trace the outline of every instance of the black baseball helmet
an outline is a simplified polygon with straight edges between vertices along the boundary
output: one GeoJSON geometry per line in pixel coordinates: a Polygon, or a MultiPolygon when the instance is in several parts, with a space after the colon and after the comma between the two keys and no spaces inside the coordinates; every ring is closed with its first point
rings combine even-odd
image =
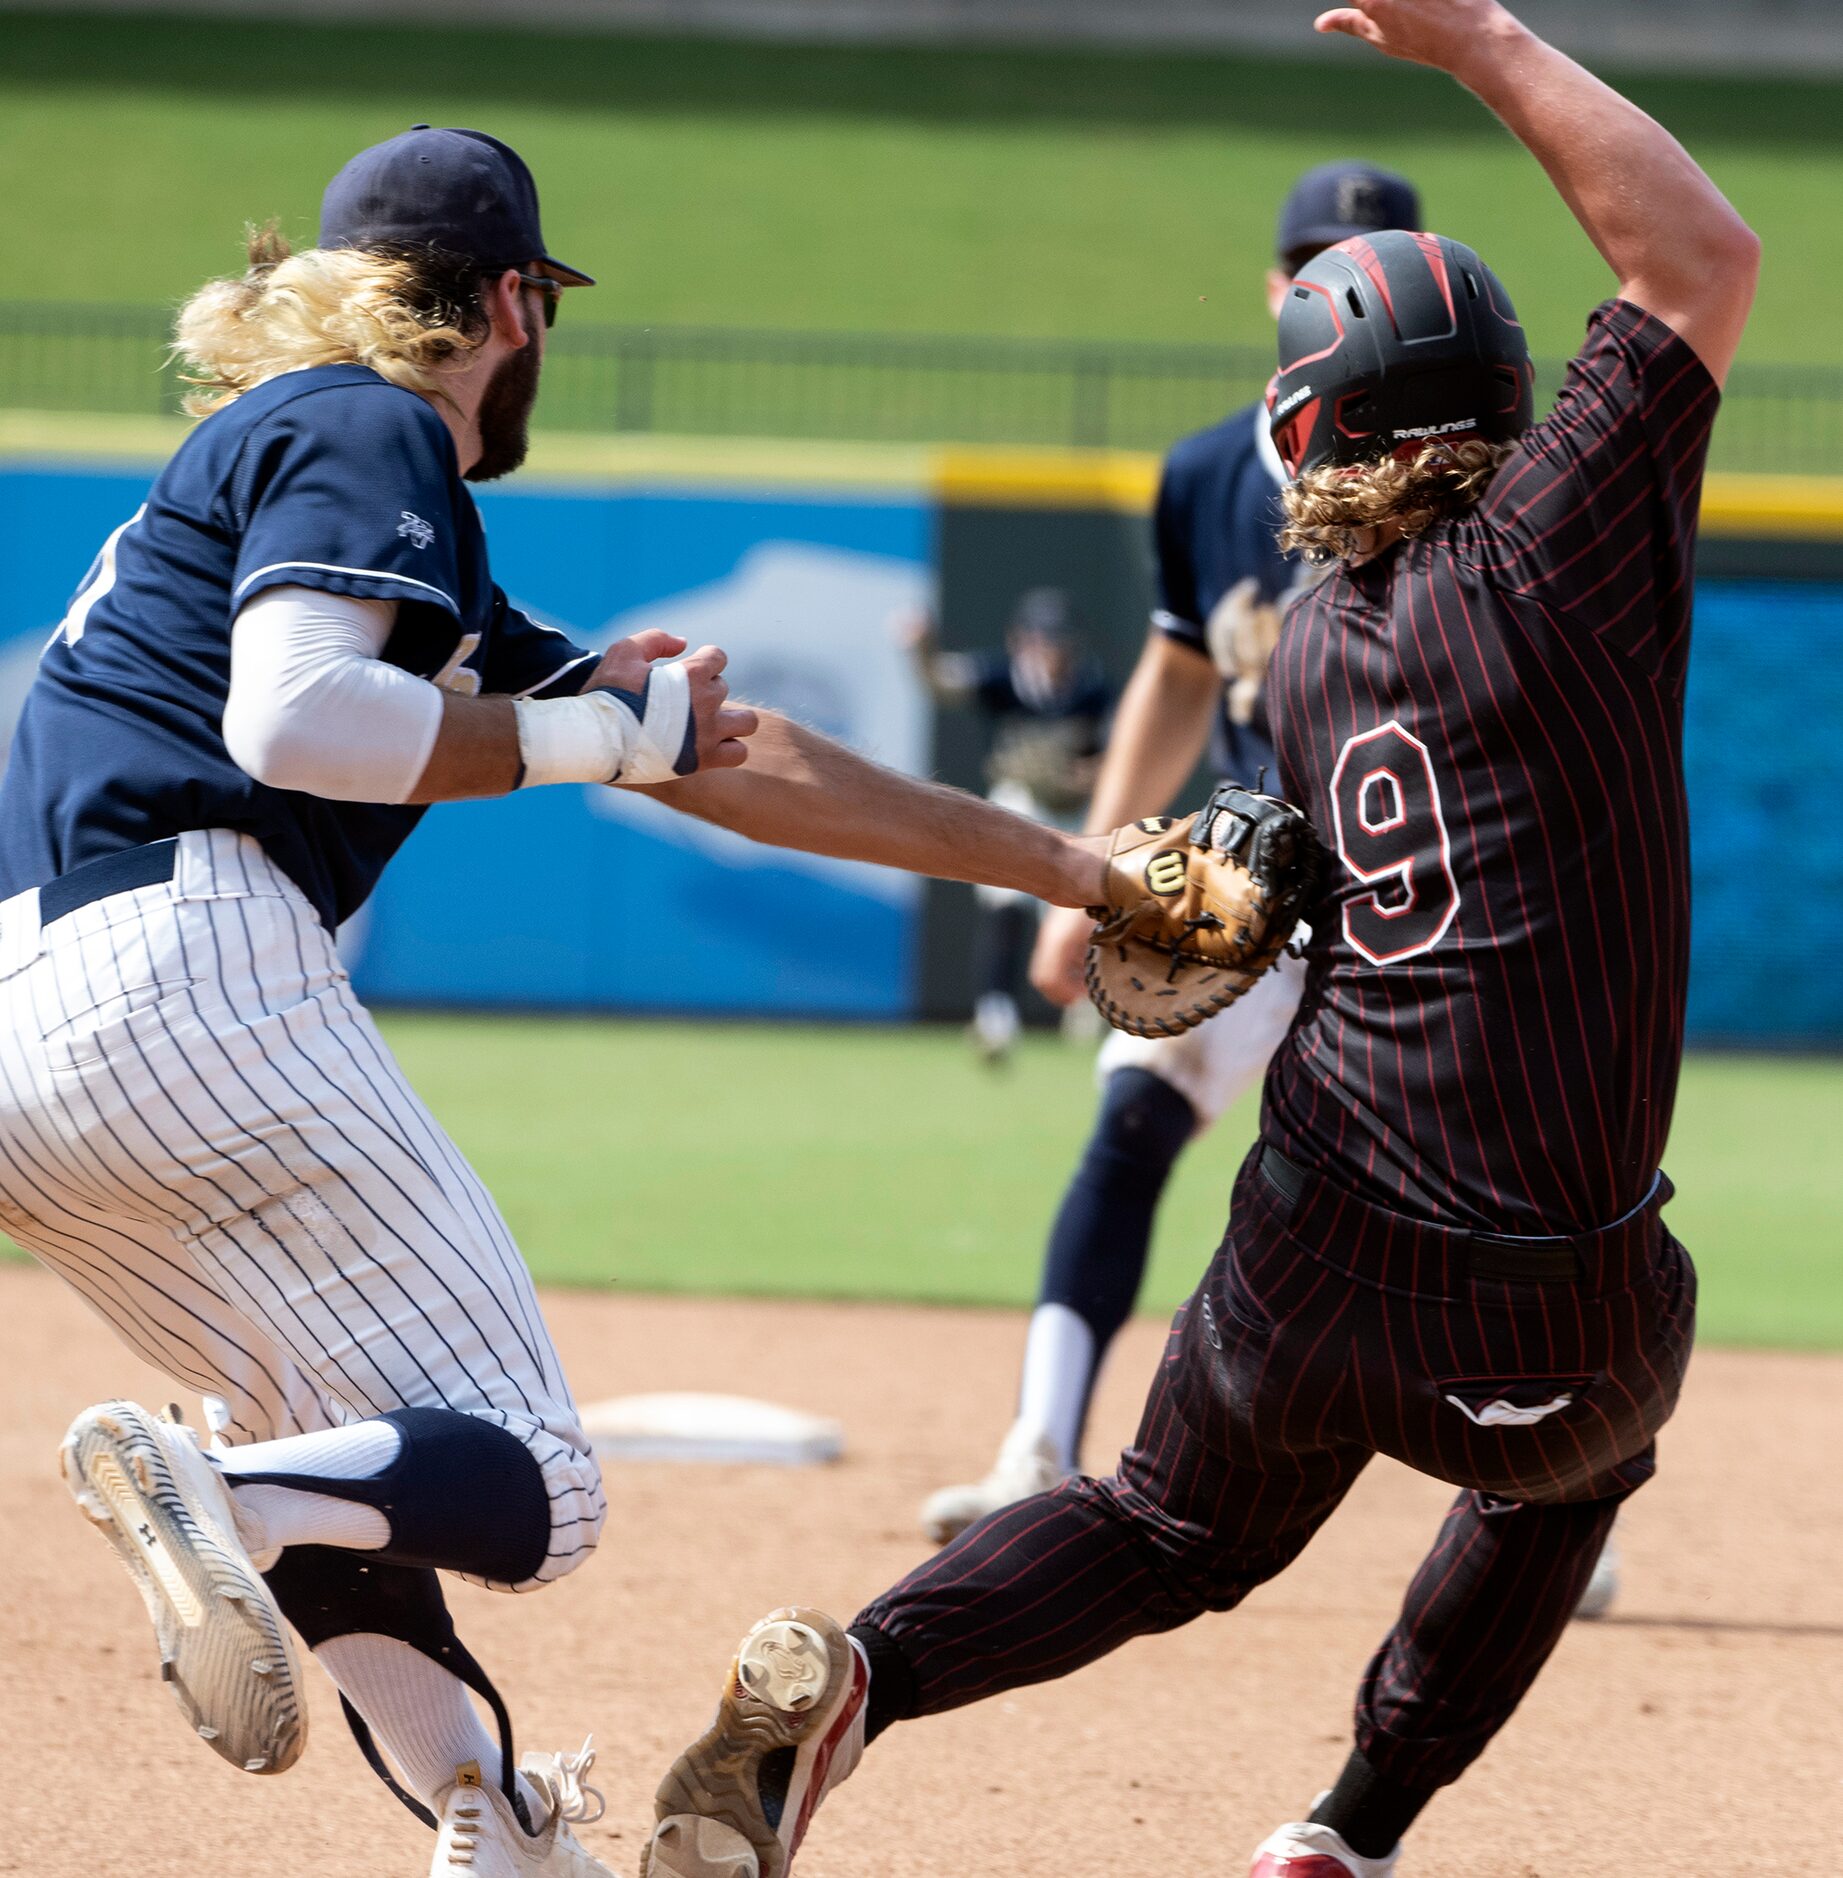
{"type": "Polygon", "coordinates": [[[1372,461],[1437,440],[1508,440],[1524,432],[1533,419],[1533,369],[1523,328],[1500,281],[1469,247],[1442,236],[1405,231],[1382,231],[1345,240],[1319,254],[1293,279],[1279,318],[1280,370],[1267,390],[1269,419],[1276,449],[1294,476],[1324,464],[1372,461]]]}

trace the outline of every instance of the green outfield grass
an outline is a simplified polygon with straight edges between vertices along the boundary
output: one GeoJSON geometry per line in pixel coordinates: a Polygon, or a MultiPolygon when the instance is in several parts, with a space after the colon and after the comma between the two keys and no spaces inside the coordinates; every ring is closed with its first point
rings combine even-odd
{"type": "MultiPolygon", "coordinates": [[[[353,149],[421,119],[485,125],[525,149],[543,182],[552,247],[604,276],[601,292],[571,298],[568,319],[1264,343],[1270,330],[1257,291],[1278,195],[1301,166],[1362,152],[1416,174],[1435,225],[1485,248],[1510,279],[1539,352],[1566,354],[1608,277],[1532,163],[1445,79],[1380,61],[1287,63],[1226,57],[796,48],[433,28],[0,14],[0,245],[10,260],[0,295],[167,302],[236,262],[240,224],[276,213],[296,237],[309,233],[321,183],[353,149]]],[[[1634,89],[1690,143],[1764,235],[1769,256],[1749,356],[1834,363],[1843,286],[1843,85],[1654,79],[1634,89]]]]}
{"type": "MultiPolygon", "coordinates": [[[[634,1289],[1022,1304],[1033,1298],[1044,1232],[1092,1116],[1091,1053],[1050,1039],[1030,1042],[1008,1073],[983,1072],[953,1032],[627,1023],[395,1014],[385,1027],[409,1074],[493,1187],[535,1270],[550,1282],[634,1289]]],[[[1688,1064],[1668,1166],[1681,1192],[1669,1218],[1702,1269],[1702,1334],[1716,1342],[1843,1348],[1843,1061],[1702,1056],[1688,1064]]],[[[1187,1294],[1221,1234],[1231,1177],[1255,1125],[1252,1100],[1184,1159],[1162,1214],[1145,1308],[1163,1313],[1187,1294]]]]}

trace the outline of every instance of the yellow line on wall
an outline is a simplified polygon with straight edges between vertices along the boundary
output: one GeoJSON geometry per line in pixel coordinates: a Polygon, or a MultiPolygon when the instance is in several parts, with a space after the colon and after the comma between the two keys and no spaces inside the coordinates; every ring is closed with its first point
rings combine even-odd
{"type": "Polygon", "coordinates": [[[1156,491],[1160,459],[1151,454],[1115,451],[952,447],[940,449],[935,458],[934,487],[944,501],[975,506],[1111,508],[1132,512],[1149,512],[1156,491]]]}
{"type": "Polygon", "coordinates": [[[0,410],[0,458],[47,461],[163,463],[191,428],[191,421],[180,417],[103,415],[85,412],[43,412],[24,410],[0,410]]]}
{"type": "MultiPolygon", "coordinates": [[[[981,507],[1100,509],[1136,515],[1150,511],[1160,463],[1154,454],[1120,451],[541,432],[535,435],[527,474],[534,480],[613,486],[821,489],[836,493],[929,495],[947,504],[981,507]]],[[[1709,476],[1703,509],[1703,531],[1726,537],[1819,541],[1843,540],[1843,477],[1713,474],[1709,476]]],[[[191,428],[183,418],[0,410],[0,459],[159,464],[191,428]]]]}
{"type": "Polygon", "coordinates": [[[1707,479],[1702,511],[1702,527],[1707,533],[1731,536],[1804,540],[1843,540],[1843,478],[1712,473],[1707,479]]]}
{"type": "MultiPolygon", "coordinates": [[[[785,487],[923,494],[932,486],[935,451],[926,445],[539,431],[534,435],[526,473],[532,480],[603,485],[785,487]]],[[[161,464],[193,428],[192,420],[175,416],[132,416],[0,410],[0,459],[161,464]]]]}

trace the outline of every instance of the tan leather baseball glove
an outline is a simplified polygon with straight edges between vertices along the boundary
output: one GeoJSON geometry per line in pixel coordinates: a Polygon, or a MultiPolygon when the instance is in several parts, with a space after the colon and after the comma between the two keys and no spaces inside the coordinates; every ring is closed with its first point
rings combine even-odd
{"type": "Polygon", "coordinates": [[[1235,1002],[1278,959],[1317,886],[1320,856],[1318,839],[1304,813],[1285,801],[1228,782],[1218,787],[1202,811],[1185,818],[1153,817],[1117,831],[1109,854],[1105,884],[1108,906],[1091,910],[1098,922],[1087,953],[1086,976],[1090,996],[1111,1025],[1139,1036],[1171,1036],[1193,1027],[1235,1002]]]}

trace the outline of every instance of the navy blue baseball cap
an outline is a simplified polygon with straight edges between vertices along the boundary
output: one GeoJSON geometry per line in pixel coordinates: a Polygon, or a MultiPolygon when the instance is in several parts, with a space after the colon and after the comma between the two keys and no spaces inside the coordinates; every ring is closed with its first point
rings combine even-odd
{"type": "Polygon", "coordinates": [[[1019,597],[1009,623],[1009,632],[1059,641],[1067,641],[1078,635],[1080,621],[1074,605],[1068,594],[1059,588],[1041,587],[1028,590],[1019,597]]]}
{"type": "Polygon", "coordinates": [[[1301,175],[1288,194],[1280,214],[1276,238],[1276,253],[1283,261],[1305,250],[1319,251],[1351,237],[1386,230],[1415,230],[1422,227],[1420,197],[1414,185],[1400,175],[1356,160],[1323,164],[1301,175]]]}
{"type": "Polygon", "coordinates": [[[477,260],[485,272],[537,263],[562,285],[594,285],[593,278],[548,254],[541,230],[536,186],[528,167],[510,147],[480,131],[419,125],[353,157],[330,182],[323,197],[319,238],[321,247],[432,246],[477,260]]]}

